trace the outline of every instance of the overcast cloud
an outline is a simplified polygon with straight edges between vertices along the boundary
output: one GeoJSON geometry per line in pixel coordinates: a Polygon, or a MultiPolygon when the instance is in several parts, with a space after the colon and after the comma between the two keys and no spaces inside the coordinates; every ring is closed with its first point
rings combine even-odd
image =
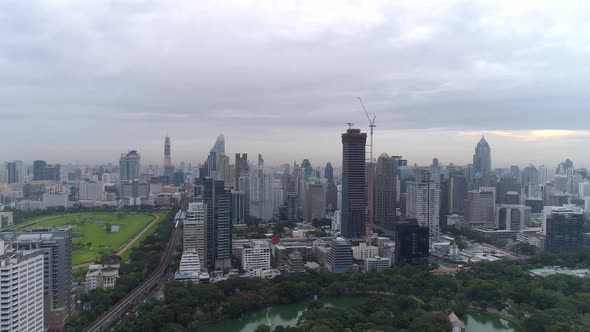
{"type": "Polygon", "coordinates": [[[436,156],[443,162],[468,163],[481,133],[485,133],[492,147],[494,165],[553,163],[569,157],[580,167],[590,158],[588,118],[590,67],[590,3],[586,1],[343,1],[174,1],[170,0],[148,1],[41,1],[4,0],[0,2],[0,161],[13,159],[85,162],[116,161],[120,153],[132,148],[139,148],[145,162],[161,163],[164,135],[172,136],[173,161],[202,162],[219,132],[225,132],[228,152],[263,153],[267,162],[276,163],[309,158],[315,166],[330,160],[340,165],[341,155],[340,135],[349,121],[364,129],[368,125],[355,96],[362,96],[371,113],[377,114],[376,152],[403,155],[413,163],[426,163],[436,156]]]}

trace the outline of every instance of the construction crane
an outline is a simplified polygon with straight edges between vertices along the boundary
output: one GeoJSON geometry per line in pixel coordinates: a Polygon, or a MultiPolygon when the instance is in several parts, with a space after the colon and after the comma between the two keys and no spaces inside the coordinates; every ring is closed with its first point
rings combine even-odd
{"type": "Polygon", "coordinates": [[[375,170],[375,166],[373,158],[373,133],[376,126],[375,122],[376,116],[371,117],[366,109],[361,97],[359,95],[358,99],[369,122],[370,134],[370,138],[369,165],[368,163],[369,170],[368,174],[369,178],[368,185],[368,192],[366,214],[367,219],[365,226],[365,233],[368,241],[371,239],[372,233],[373,220],[374,198],[374,186],[375,170]]]}

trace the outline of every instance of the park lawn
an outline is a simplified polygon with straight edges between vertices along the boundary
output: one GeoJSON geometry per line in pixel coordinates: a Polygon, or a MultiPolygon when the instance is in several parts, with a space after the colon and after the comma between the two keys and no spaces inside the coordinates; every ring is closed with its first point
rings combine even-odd
{"type": "Polygon", "coordinates": [[[116,253],[119,249],[123,245],[138,232],[145,228],[154,217],[148,214],[137,214],[123,213],[124,218],[118,219],[119,212],[112,213],[85,213],[69,215],[65,215],[37,222],[33,224],[28,222],[18,226],[19,228],[34,227],[43,227],[69,225],[73,226],[73,251],[72,264],[75,265],[90,262],[100,258],[104,253],[116,253]],[[114,226],[120,226],[119,232],[107,232],[105,228],[107,222],[114,226]]]}
{"type": "Polygon", "coordinates": [[[129,260],[129,256],[131,252],[132,249],[140,246],[141,244],[146,238],[154,233],[158,226],[162,221],[166,219],[168,213],[164,212],[157,212],[159,213],[155,213],[160,217],[159,219],[156,223],[149,227],[149,229],[130,247],[124,252],[121,255],[122,261],[126,261],[129,260]]]}

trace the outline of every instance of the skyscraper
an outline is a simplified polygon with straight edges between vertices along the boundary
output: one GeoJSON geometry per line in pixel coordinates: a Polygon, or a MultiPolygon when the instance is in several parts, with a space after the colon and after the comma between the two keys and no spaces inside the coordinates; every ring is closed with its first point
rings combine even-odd
{"type": "Polygon", "coordinates": [[[45,168],[47,165],[46,161],[42,160],[35,160],[33,163],[33,180],[36,181],[37,181],[41,180],[42,176],[42,168],[45,168]]]}
{"type": "Polygon", "coordinates": [[[394,222],[396,215],[396,205],[397,201],[396,197],[397,189],[397,174],[395,161],[384,152],[377,160],[375,182],[375,223],[380,224],[388,222],[394,222]]]}
{"type": "Polygon", "coordinates": [[[208,176],[209,176],[215,179],[219,179],[218,170],[219,172],[219,165],[221,161],[222,156],[225,156],[225,138],[223,134],[221,134],[217,137],[216,141],[210,151],[209,156],[207,161],[208,169],[208,176]]]}
{"type": "Polygon", "coordinates": [[[7,182],[8,184],[17,183],[23,183],[24,179],[24,173],[23,162],[19,160],[20,161],[7,162],[6,164],[7,176],[7,182]]]}
{"type": "Polygon", "coordinates": [[[439,235],[439,221],[440,199],[440,179],[438,173],[429,167],[415,167],[415,181],[407,182],[406,213],[407,219],[416,219],[420,227],[429,227],[430,239],[430,243],[437,242],[439,235]]]}
{"type": "Polygon", "coordinates": [[[475,148],[475,153],[473,157],[474,173],[475,181],[475,185],[474,189],[478,189],[482,186],[486,187],[492,185],[491,158],[491,149],[488,143],[483,136],[475,148]]]}
{"type": "Polygon", "coordinates": [[[141,163],[140,160],[140,154],[136,150],[132,150],[127,153],[122,153],[120,159],[119,163],[120,169],[120,176],[119,178],[121,182],[125,181],[129,181],[138,180],[140,176],[141,163]]]}
{"type": "Polygon", "coordinates": [[[239,185],[240,183],[240,176],[244,174],[247,174],[249,170],[248,157],[246,153],[244,153],[240,155],[240,153],[236,153],[235,156],[235,181],[234,185],[236,190],[242,190],[239,185]]]}
{"type": "Polygon", "coordinates": [[[231,230],[230,212],[231,208],[231,192],[224,187],[224,182],[208,178],[204,180],[203,201],[205,208],[206,245],[207,247],[206,259],[207,265],[211,268],[218,269],[231,268],[232,235],[231,230]]]}
{"type": "Polygon", "coordinates": [[[311,163],[308,159],[304,159],[302,162],[301,166],[302,172],[302,176],[305,181],[309,180],[313,173],[313,169],[311,163]]]}
{"type": "Polygon", "coordinates": [[[203,268],[207,266],[207,251],[206,236],[205,207],[203,202],[188,203],[190,204],[187,210],[186,219],[183,223],[183,251],[191,250],[195,250],[199,256],[203,268]]]}
{"type": "Polygon", "coordinates": [[[324,170],[324,176],[327,180],[327,183],[330,184],[334,184],[334,176],[332,164],[329,162],[327,162],[327,163],[324,170]]]}
{"type": "Polygon", "coordinates": [[[164,149],[164,176],[168,178],[168,182],[170,183],[173,181],[174,173],[174,167],[172,163],[171,154],[171,146],[170,137],[166,136],[165,138],[164,149]]]}
{"type": "Polygon", "coordinates": [[[395,265],[402,266],[406,265],[417,266],[425,266],[428,264],[429,248],[429,232],[427,227],[421,227],[414,219],[409,222],[404,222],[396,225],[395,238],[395,265]]]}
{"type": "Polygon", "coordinates": [[[346,133],[342,134],[343,151],[342,176],[342,235],[349,238],[358,238],[365,236],[366,211],[367,207],[366,176],[365,170],[366,144],[367,134],[358,129],[349,128],[346,133]]]}

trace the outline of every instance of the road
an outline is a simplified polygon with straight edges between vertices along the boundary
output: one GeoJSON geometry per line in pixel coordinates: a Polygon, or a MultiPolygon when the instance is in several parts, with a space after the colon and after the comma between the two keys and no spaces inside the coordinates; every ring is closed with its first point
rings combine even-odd
{"type": "Polygon", "coordinates": [[[176,227],[171,234],[165,250],[156,269],[148,278],[121,300],[104,313],[88,326],[84,331],[89,332],[98,332],[105,331],[125,313],[130,304],[135,303],[137,299],[143,296],[150,291],[153,287],[157,285],[166,278],[166,272],[174,255],[176,245],[181,235],[181,227],[176,227]]]}

